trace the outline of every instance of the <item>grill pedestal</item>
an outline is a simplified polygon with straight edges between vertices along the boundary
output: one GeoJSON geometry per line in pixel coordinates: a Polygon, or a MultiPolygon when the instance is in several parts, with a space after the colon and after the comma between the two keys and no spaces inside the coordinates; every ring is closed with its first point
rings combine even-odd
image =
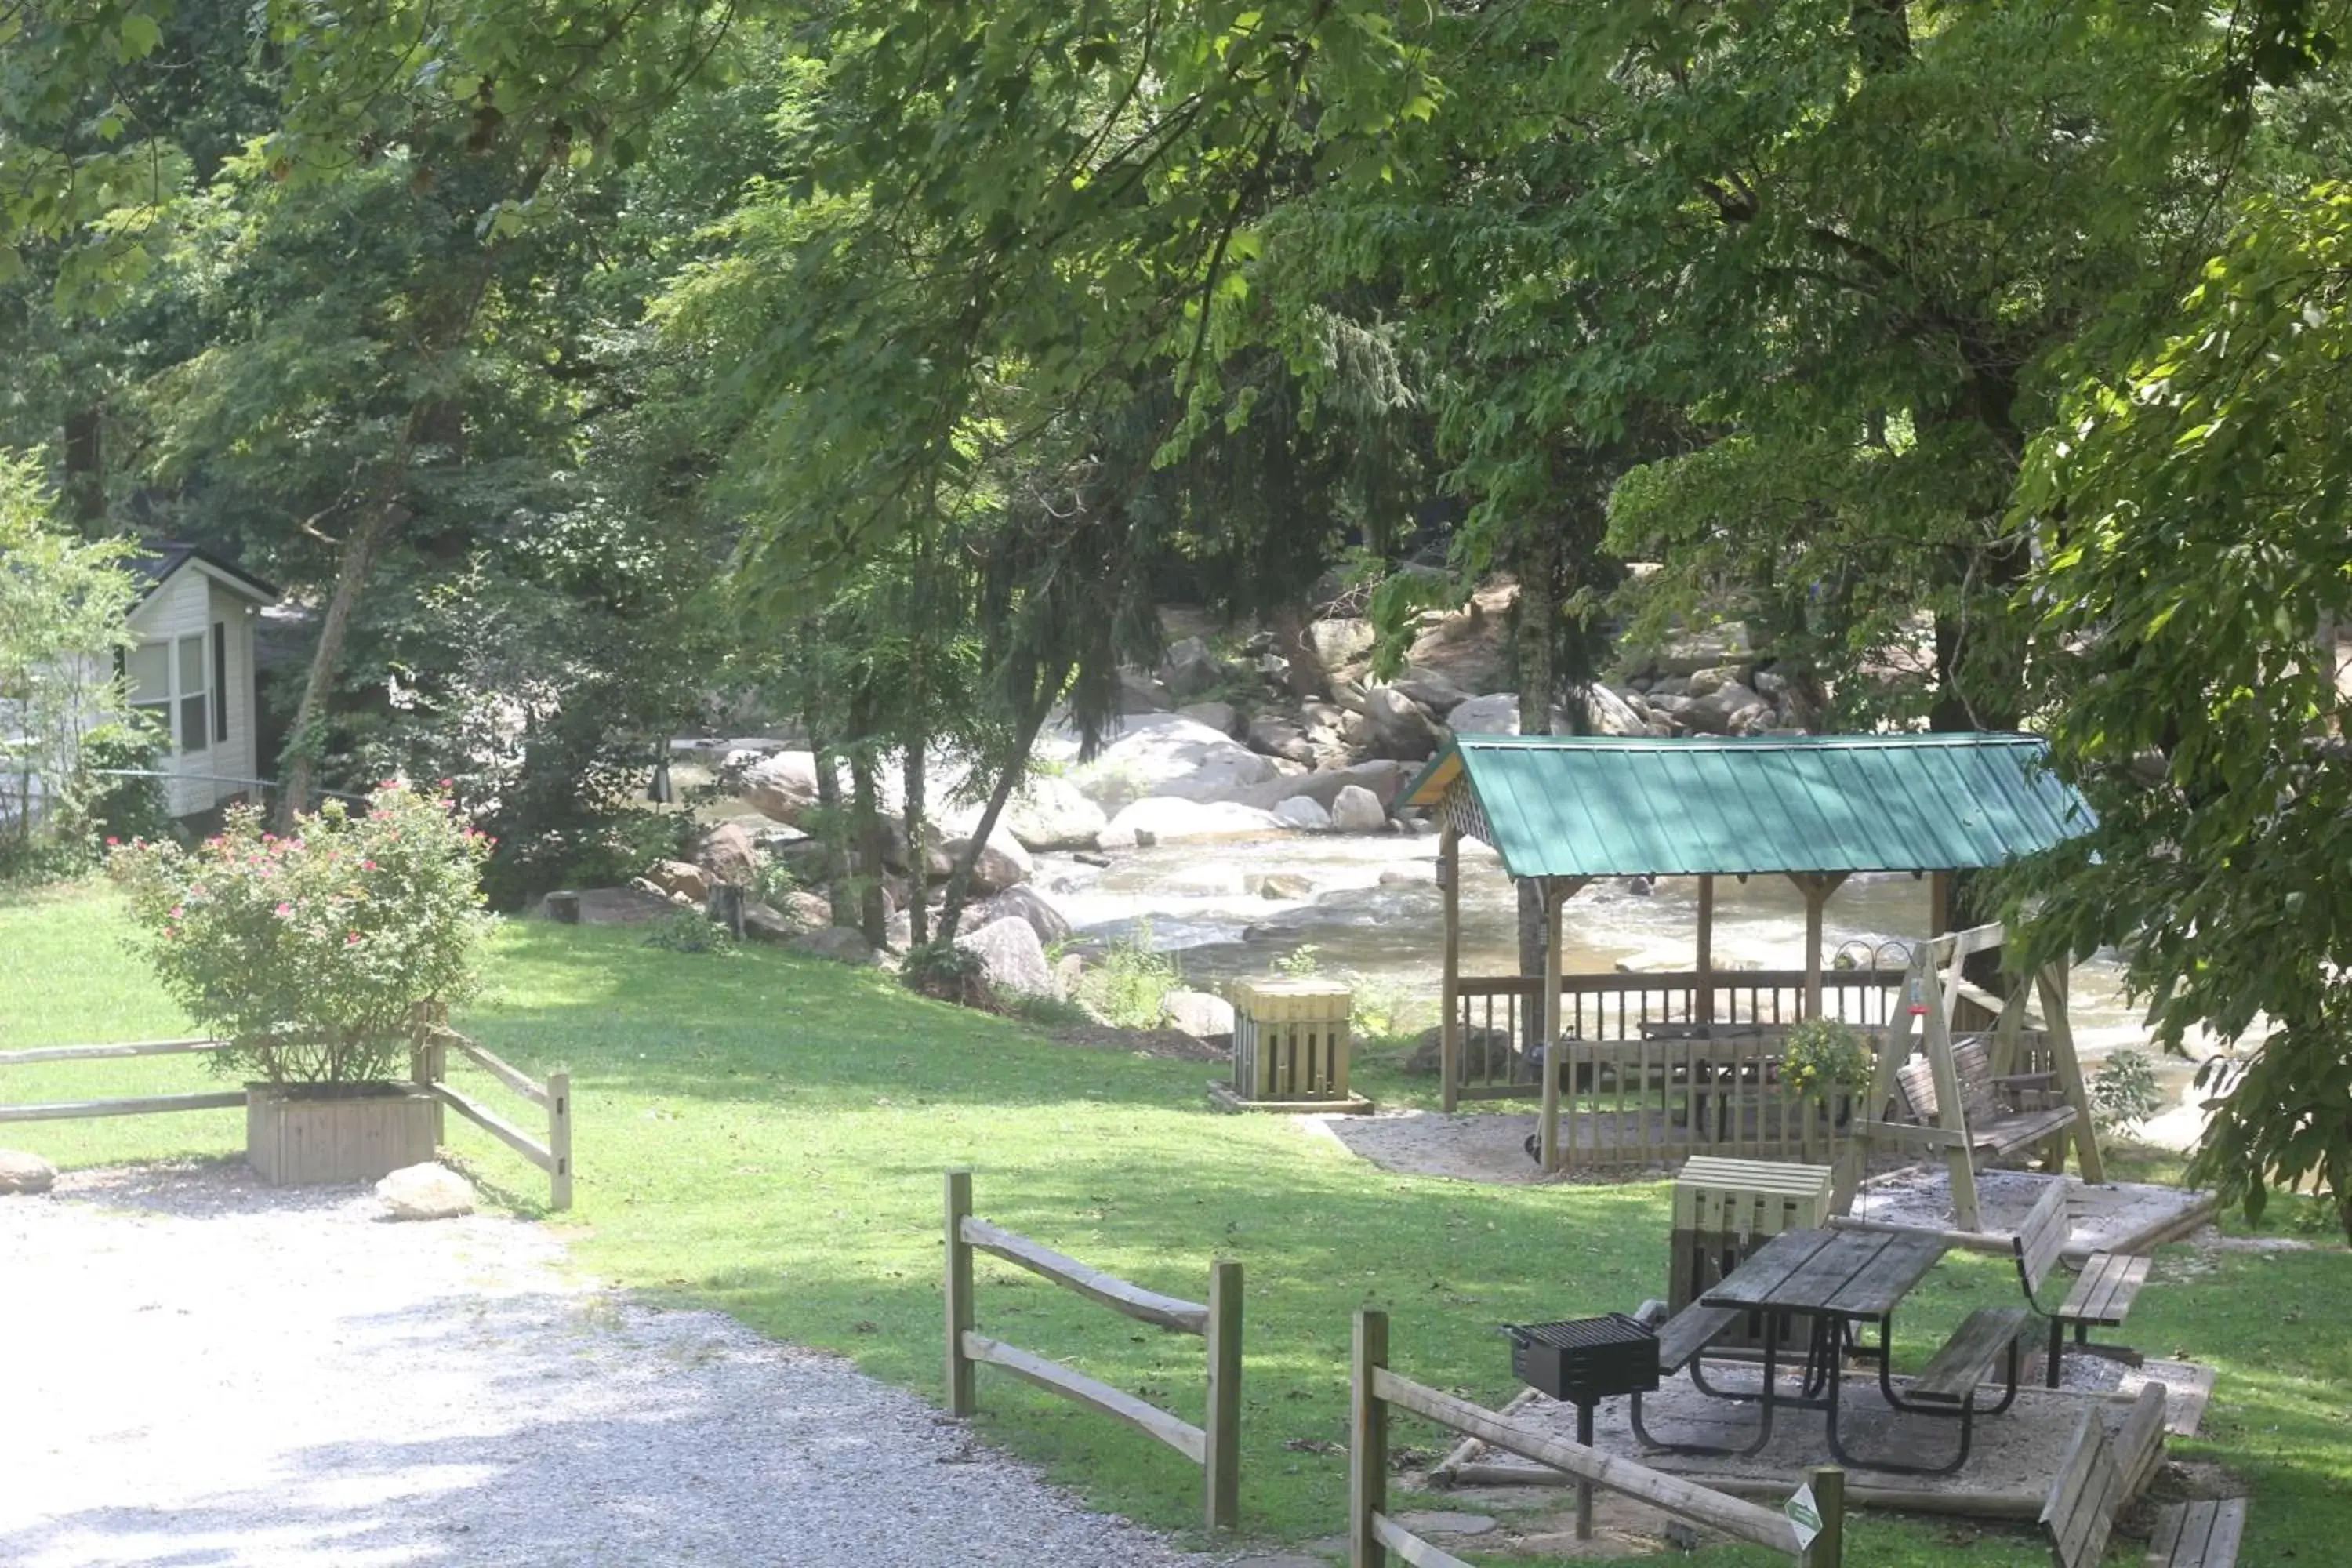
{"type": "MultiPolygon", "coordinates": [[[[1654,1392],[1659,1385],[1659,1354],[1656,1335],[1651,1328],[1624,1314],[1612,1313],[1602,1317],[1506,1327],[1511,1339],[1513,1373],[1529,1386],[1577,1408],[1577,1441],[1587,1447],[1592,1444],[1595,1409],[1599,1400],[1612,1395],[1654,1392]]],[[[1577,1483],[1577,1539],[1591,1540],[1592,1525],[1591,1485],[1581,1479],[1577,1483]]]]}

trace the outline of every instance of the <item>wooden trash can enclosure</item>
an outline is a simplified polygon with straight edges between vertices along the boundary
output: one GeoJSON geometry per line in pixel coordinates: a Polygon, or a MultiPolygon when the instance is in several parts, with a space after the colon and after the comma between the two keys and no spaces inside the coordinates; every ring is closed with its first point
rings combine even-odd
{"type": "MultiPolygon", "coordinates": [[[[1685,1163],[1675,1184],[1668,1290],[1668,1311],[1680,1311],[1732,1272],[1765,1242],[1783,1232],[1827,1226],[1834,1208],[1832,1167],[1696,1156],[1685,1163]]],[[[1740,1343],[1737,1329],[1728,1339],[1740,1343]]]]}
{"type": "Polygon", "coordinates": [[[435,1159],[438,1117],[436,1100],[429,1090],[404,1084],[277,1085],[256,1083],[247,1085],[247,1162],[265,1183],[275,1185],[374,1181],[397,1169],[435,1159]]]}
{"type": "Polygon", "coordinates": [[[1370,1112],[1372,1102],[1349,1091],[1351,992],[1335,981],[1299,978],[1237,983],[1231,993],[1235,1016],[1230,1081],[1211,1083],[1210,1098],[1220,1109],[1370,1112]]]}

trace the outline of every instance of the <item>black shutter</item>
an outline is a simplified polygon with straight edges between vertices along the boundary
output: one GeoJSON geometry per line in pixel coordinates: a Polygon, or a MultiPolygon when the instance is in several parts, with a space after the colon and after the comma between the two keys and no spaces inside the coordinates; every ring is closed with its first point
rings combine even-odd
{"type": "Polygon", "coordinates": [[[214,675],[213,687],[215,741],[225,742],[229,737],[226,695],[228,688],[225,623],[215,622],[213,626],[213,651],[214,675]]]}

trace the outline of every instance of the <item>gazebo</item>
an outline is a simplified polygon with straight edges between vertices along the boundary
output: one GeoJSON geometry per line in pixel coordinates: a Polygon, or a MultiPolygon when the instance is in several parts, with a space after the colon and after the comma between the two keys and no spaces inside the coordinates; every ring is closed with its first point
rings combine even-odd
{"type": "Polygon", "coordinates": [[[1708,1142],[1715,1152],[1795,1155],[1820,1130],[1794,1125],[1759,1092],[1777,1074],[1778,1036],[1797,1020],[1829,1012],[1867,1027],[1891,1025],[1908,965],[1823,970],[1822,946],[1826,901],[1855,872],[1905,872],[1931,879],[1932,935],[1946,930],[1951,873],[1996,866],[2052,847],[2089,826],[2088,806],[2042,765],[2043,742],[2020,733],[1905,733],[1843,736],[1686,738],[1457,736],[1402,794],[1396,805],[1430,813],[1442,828],[1438,874],[1444,905],[1442,1067],[1445,1108],[1463,1100],[1541,1096],[1538,1158],[1547,1171],[1560,1169],[1562,1083],[1588,1107],[1613,1093],[1615,1110],[1580,1114],[1567,1152],[1600,1163],[1656,1159],[1660,1142],[1708,1142]],[[1687,973],[1562,974],[1562,906],[1597,878],[1687,876],[1698,879],[1695,965],[1687,973]],[[1466,977],[1460,973],[1460,844],[1466,836],[1490,846],[1511,879],[1534,882],[1544,907],[1549,983],[1521,976],[1466,977]],[[1807,915],[1804,962],[1799,970],[1719,970],[1713,961],[1716,879],[1784,875],[1802,892],[1807,915]]]}

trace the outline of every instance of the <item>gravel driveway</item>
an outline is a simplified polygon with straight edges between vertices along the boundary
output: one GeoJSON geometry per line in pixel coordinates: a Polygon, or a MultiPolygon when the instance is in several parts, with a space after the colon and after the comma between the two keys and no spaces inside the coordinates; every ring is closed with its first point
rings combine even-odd
{"type": "Polygon", "coordinates": [[[1052,1563],[1056,1568],[1205,1565],[1127,1521],[1088,1513],[914,1397],[866,1379],[838,1359],[774,1345],[718,1313],[654,1310],[563,1276],[559,1247],[541,1227],[489,1215],[427,1224],[387,1224],[362,1189],[264,1190],[235,1166],[70,1173],[50,1198],[0,1197],[0,1561],[16,1568],[448,1565],[682,1564],[807,1568],[1052,1563]]]}

